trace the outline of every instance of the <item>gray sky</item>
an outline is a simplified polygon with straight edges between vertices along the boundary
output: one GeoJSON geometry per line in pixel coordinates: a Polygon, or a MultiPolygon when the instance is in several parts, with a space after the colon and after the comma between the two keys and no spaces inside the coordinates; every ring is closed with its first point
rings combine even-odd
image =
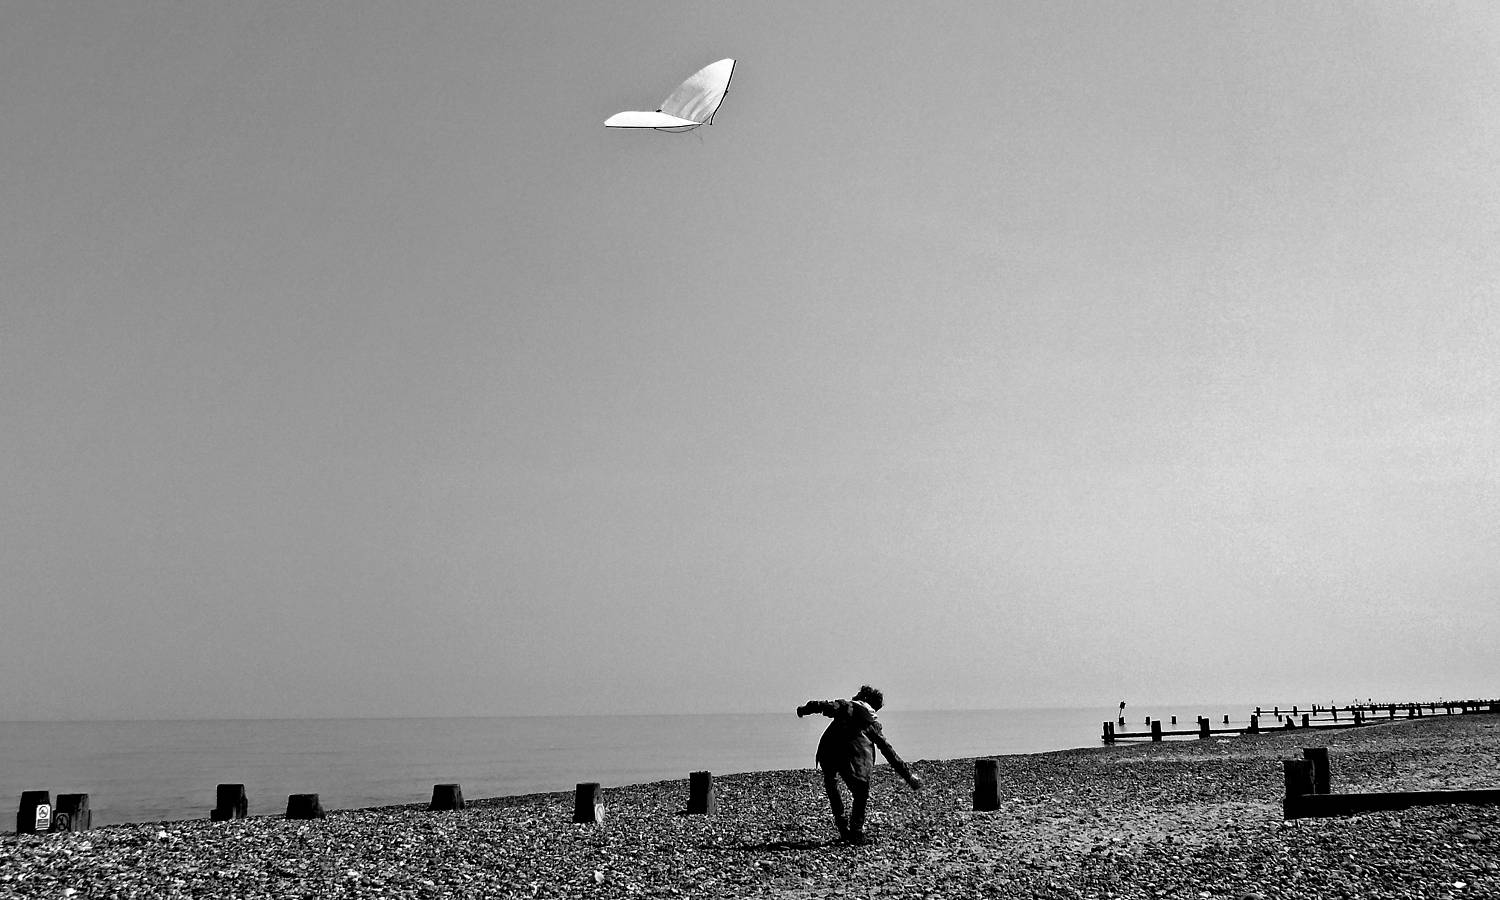
{"type": "Polygon", "coordinates": [[[764,711],[877,683],[900,708],[1309,701],[1500,694],[1500,311],[1500,10],[1491,4],[943,4],[36,2],[0,5],[0,718],[40,718],[764,711]],[[682,78],[722,56],[741,61],[716,125],[685,135],[605,130],[601,120],[620,109],[652,109],[682,78]]]}

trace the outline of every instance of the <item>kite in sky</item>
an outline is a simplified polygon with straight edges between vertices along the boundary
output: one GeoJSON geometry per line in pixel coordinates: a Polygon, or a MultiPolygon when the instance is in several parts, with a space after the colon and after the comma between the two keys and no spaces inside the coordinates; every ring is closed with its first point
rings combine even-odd
{"type": "Polygon", "coordinates": [[[656,112],[640,111],[623,111],[612,116],[603,123],[608,127],[643,128],[679,132],[692,130],[704,124],[710,124],[728,89],[735,63],[735,59],[723,59],[706,66],[688,78],[669,95],[656,112]]]}

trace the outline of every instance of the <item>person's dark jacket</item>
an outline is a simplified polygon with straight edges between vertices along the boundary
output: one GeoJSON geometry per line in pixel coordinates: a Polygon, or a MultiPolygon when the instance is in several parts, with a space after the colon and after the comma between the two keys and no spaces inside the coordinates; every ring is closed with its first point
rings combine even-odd
{"type": "Polygon", "coordinates": [[[874,709],[863,702],[840,699],[810,701],[797,709],[799,716],[820,713],[832,719],[820,740],[815,761],[827,771],[836,772],[864,781],[869,781],[875,764],[874,751],[877,747],[899,776],[915,787],[919,782],[886,739],[874,709]]]}

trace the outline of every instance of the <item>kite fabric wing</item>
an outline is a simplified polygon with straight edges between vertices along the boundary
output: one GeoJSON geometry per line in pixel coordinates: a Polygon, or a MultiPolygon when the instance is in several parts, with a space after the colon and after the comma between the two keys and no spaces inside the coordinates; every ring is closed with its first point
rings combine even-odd
{"type": "Polygon", "coordinates": [[[728,89],[735,64],[735,59],[723,59],[704,67],[684,81],[665,99],[658,111],[626,111],[615,114],[605,121],[606,127],[649,128],[660,130],[687,131],[705,124],[710,124],[728,89]]]}

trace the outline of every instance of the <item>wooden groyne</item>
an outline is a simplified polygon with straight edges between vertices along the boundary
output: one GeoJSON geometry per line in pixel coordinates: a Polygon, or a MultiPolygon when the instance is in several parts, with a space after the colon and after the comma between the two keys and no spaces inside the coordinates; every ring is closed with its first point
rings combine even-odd
{"type": "Polygon", "coordinates": [[[1285,786],[1284,819],[1350,815],[1360,813],[1408,809],[1413,807],[1463,804],[1468,805],[1500,805],[1500,789],[1472,789],[1335,793],[1331,791],[1331,771],[1328,747],[1303,748],[1301,759],[1282,760],[1285,786]]]}
{"type": "MultiPolygon", "coordinates": [[[[1210,717],[1198,716],[1194,729],[1166,728],[1160,719],[1146,718],[1147,731],[1120,731],[1125,725],[1125,717],[1103,723],[1102,743],[1111,745],[1121,741],[1142,740],[1160,741],[1170,737],[1208,739],[1218,735],[1252,735],[1271,730],[1327,730],[1353,728],[1394,720],[1399,717],[1420,718],[1429,715],[1455,715],[1500,712],[1500,700],[1481,700],[1374,703],[1302,707],[1298,705],[1265,707],[1257,706],[1243,725],[1231,725],[1229,715],[1223,716],[1222,727],[1214,727],[1210,717]]],[[[1175,727],[1178,718],[1172,715],[1169,723],[1175,727]]]]}

